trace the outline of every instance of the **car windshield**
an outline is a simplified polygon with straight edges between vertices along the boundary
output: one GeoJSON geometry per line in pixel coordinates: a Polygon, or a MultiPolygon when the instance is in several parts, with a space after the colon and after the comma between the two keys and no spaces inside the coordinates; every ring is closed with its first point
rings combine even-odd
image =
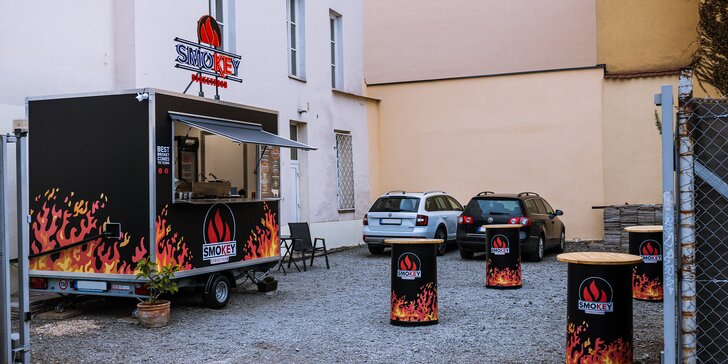
{"type": "Polygon", "coordinates": [[[418,211],[420,199],[415,197],[410,197],[397,196],[393,197],[381,197],[375,202],[369,212],[416,212],[418,211]]]}
{"type": "Polygon", "coordinates": [[[464,212],[465,215],[474,216],[474,217],[492,215],[503,215],[522,216],[519,200],[515,199],[473,199],[467,206],[464,212]]]}

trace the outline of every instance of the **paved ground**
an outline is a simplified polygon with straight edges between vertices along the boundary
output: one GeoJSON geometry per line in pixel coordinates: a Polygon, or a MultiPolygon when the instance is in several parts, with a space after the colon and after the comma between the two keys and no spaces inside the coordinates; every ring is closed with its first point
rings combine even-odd
{"type": "MultiPolygon", "coordinates": [[[[321,362],[390,363],[410,362],[427,363],[555,363],[564,361],[565,333],[565,299],[566,266],[549,254],[542,263],[524,263],[524,285],[522,289],[505,291],[484,289],[484,260],[463,261],[455,250],[438,259],[440,325],[421,327],[397,327],[389,325],[389,256],[371,256],[363,246],[331,255],[332,269],[326,270],[322,260],[310,271],[303,273],[275,274],[280,282],[278,291],[272,294],[257,293],[250,284],[235,290],[228,306],[222,310],[207,310],[196,297],[174,298],[171,323],[162,329],[144,329],[128,318],[135,302],[123,300],[94,300],[82,306],[82,315],[62,320],[35,319],[32,324],[33,362],[42,363],[152,362],[163,363],[317,363],[321,362]]],[[[662,324],[660,303],[634,302],[635,360],[651,363],[659,362],[662,324]]],[[[579,244],[571,244],[570,250],[595,249],[579,244]]]]}

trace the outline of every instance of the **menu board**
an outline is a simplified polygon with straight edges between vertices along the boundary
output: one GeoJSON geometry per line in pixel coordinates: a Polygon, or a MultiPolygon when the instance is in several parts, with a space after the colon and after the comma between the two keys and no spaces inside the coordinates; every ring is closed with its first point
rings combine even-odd
{"type": "Polygon", "coordinates": [[[260,161],[260,184],[261,198],[278,198],[280,193],[280,147],[267,147],[260,161]]]}

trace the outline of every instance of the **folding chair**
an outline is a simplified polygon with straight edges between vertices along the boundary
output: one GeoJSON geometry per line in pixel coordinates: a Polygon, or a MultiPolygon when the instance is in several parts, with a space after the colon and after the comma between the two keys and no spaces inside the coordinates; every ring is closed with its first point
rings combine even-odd
{"type": "MultiPolygon", "coordinates": [[[[293,241],[292,247],[292,251],[300,251],[303,257],[303,263],[304,271],[306,271],[306,252],[311,252],[311,259],[310,264],[312,267],[316,251],[323,251],[326,263],[327,269],[330,269],[325,241],[323,238],[315,238],[312,243],[309,226],[307,222],[298,222],[296,223],[289,223],[290,235],[293,241]],[[316,246],[320,240],[322,246],[316,246]]],[[[290,255],[288,264],[289,268],[292,261],[292,254],[290,255]]]]}

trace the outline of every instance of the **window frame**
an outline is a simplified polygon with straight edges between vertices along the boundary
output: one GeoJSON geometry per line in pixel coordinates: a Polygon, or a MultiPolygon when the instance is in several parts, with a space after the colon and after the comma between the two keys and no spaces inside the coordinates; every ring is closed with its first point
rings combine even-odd
{"type": "Polygon", "coordinates": [[[223,40],[221,49],[228,52],[235,53],[235,38],[234,15],[234,7],[229,0],[209,0],[208,3],[210,16],[214,18],[220,27],[223,40]],[[218,11],[222,11],[222,16],[219,16],[218,11]],[[219,9],[217,2],[220,2],[221,6],[219,9]],[[222,20],[218,19],[222,17],[222,20]]]}
{"type": "Polygon", "coordinates": [[[339,212],[348,212],[355,211],[356,203],[356,193],[355,188],[356,184],[354,178],[353,136],[350,132],[346,131],[335,130],[336,167],[337,198],[337,206],[339,212]],[[351,169],[351,182],[352,186],[351,206],[344,206],[344,197],[342,193],[342,182],[341,178],[342,176],[341,167],[342,163],[339,143],[340,137],[348,138],[351,150],[349,155],[350,161],[348,161],[351,169]]]}
{"type": "Polygon", "coordinates": [[[287,44],[286,49],[288,68],[288,73],[289,77],[303,81],[306,81],[305,53],[305,0],[286,0],[286,32],[287,44]],[[293,11],[290,10],[293,6],[293,11]],[[292,21],[292,14],[294,18],[292,21]],[[292,31],[291,27],[295,29],[292,31]]]}
{"type": "Polygon", "coordinates": [[[343,36],[342,15],[330,9],[329,16],[329,27],[330,35],[329,39],[330,45],[330,56],[331,86],[333,90],[342,90],[344,81],[343,78],[343,36]]]}

